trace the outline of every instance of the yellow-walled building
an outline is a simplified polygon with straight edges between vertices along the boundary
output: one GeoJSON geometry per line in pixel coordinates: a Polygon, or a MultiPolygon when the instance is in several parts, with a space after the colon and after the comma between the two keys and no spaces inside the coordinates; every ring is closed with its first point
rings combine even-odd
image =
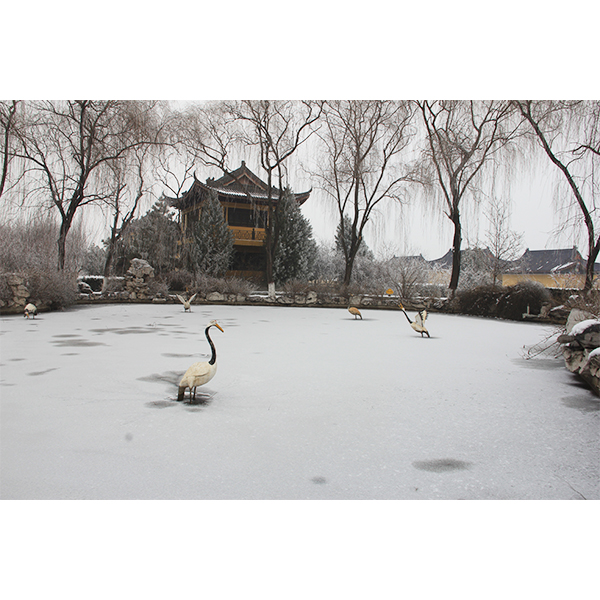
{"type": "MultiPolygon", "coordinates": [[[[534,250],[527,249],[521,258],[516,261],[507,264],[502,276],[502,285],[511,286],[523,281],[535,281],[549,288],[576,289],[582,289],[585,283],[586,261],[575,246],[568,249],[534,250]]],[[[600,269],[600,265],[596,264],[595,269],[596,274],[600,269]]],[[[594,287],[598,288],[598,281],[595,277],[594,287]]]]}

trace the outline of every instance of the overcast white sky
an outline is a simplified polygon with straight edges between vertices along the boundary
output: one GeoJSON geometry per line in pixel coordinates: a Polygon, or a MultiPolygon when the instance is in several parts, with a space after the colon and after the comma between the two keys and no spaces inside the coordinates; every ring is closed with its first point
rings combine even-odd
{"type": "MultiPolygon", "coordinates": [[[[412,3],[375,1],[368,4],[309,0],[284,9],[276,1],[228,2],[225,16],[219,4],[171,2],[167,11],[163,3],[104,2],[101,8],[82,11],[79,4],[70,0],[49,4],[33,1],[27,12],[27,45],[22,41],[23,10],[13,5],[4,8],[5,22],[12,24],[4,40],[12,55],[5,63],[0,81],[0,98],[144,98],[174,100],[207,100],[239,98],[508,98],[512,97],[593,99],[600,97],[598,78],[589,74],[597,71],[595,4],[579,0],[570,3],[571,14],[577,15],[577,28],[551,3],[509,1],[484,8],[477,2],[431,2],[421,9],[412,3]]],[[[446,218],[421,217],[420,210],[404,216],[389,206],[365,237],[374,250],[395,249],[402,253],[422,253],[428,260],[442,255],[451,247],[452,229],[446,218]]],[[[526,174],[511,190],[513,229],[524,234],[524,246],[534,249],[573,245],[573,237],[551,238],[551,233],[558,224],[553,203],[552,168],[539,170],[536,178],[526,174]]],[[[335,228],[335,216],[316,188],[303,210],[312,223],[316,239],[327,240],[335,228]]],[[[471,219],[463,238],[465,246],[484,240],[484,222],[471,219]]],[[[309,180],[291,182],[297,191],[312,185],[309,180]]]]}

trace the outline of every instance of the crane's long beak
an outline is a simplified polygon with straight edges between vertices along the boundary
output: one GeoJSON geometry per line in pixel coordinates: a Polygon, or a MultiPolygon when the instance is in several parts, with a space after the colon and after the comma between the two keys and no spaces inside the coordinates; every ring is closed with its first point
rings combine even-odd
{"type": "Polygon", "coordinates": [[[404,308],[402,304],[400,303],[398,304],[399,308],[402,308],[400,309],[404,310],[404,308]]]}
{"type": "Polygon", "coordinates": [[[223,332],[224,332],[223,328],[217,323],[214,323],[214,324],[217,328],[223,332]]]}

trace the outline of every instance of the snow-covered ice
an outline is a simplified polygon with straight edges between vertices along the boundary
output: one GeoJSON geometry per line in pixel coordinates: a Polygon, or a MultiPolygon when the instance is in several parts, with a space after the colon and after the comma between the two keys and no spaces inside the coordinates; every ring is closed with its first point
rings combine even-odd
{"type": "Polygon", "coordinates": [[[40,314],[35,320],[14,316],[1,317],[1,498],[10,499],[599,499],[599,400],[564,368],[563,360],[551,358],[523,359],[523,347],[535,344],[549,334],[548,326],[430,313],[427,323],[432,338],[420,338],[400,312],[361,308],[364,320],[356,320],[344,309],[247,306],[193,306],[190,314],[180,305],[123,304],[78,307],[62,312],[40,314]],[[203,330],[210,319],[217,319],[225,331],[211,330],[218,354],[216,377],[199,391],[209,398],[200,404],[176,403],[178,379],[191,364],[210,355],[203,330]]]}

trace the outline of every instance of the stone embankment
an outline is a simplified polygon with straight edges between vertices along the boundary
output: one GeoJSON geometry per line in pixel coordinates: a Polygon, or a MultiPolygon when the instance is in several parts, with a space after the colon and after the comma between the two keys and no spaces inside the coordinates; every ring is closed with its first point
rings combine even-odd
{"type": "Polygon", "coordinates": [[[30,295],[29,289],[25,286],[25,280],[23,276],[16,274],[7,274],[5,281],[10,288],[10,292],[8,300],[4,300],[0,299],[0,311],[10,313],[19,312],[23,312],[25,305],[26,305],[30,295]]]}
{"type": "MultiPolygon", "coordinates": [[[[197,293],[192,305],[230,304],[247,305],[293,306],[346,307],[350,305],[362,308],[397,308],[399,300],[398,296],[374,295],[364,295],[344,296],[325,294],[319,294],[315,291],[309,291],[305,293],[293,293],[277,292],[275,297],[271,297],[265,292],[253,292],[249,294],[210,291],[197,293]]],[[[124,291],[105,292],[101,293],[88,291],[79,295],[79,303],[126,302],[150,302],[158,304],[174,303],[179,304],[178,294],[172,293],[159,293],[152,297],[147,294],[145,288],[140,289],[134,281],[129,281],[124,291]]],[[[429,310],[442,310],[444,299],[440,300],[411,303],[405,303],[406,308],[410,310],[421,310],[425,308],[429,310]]],[[[181,292],[182,297],[190,297],[185,292],[181,292]]]]}

